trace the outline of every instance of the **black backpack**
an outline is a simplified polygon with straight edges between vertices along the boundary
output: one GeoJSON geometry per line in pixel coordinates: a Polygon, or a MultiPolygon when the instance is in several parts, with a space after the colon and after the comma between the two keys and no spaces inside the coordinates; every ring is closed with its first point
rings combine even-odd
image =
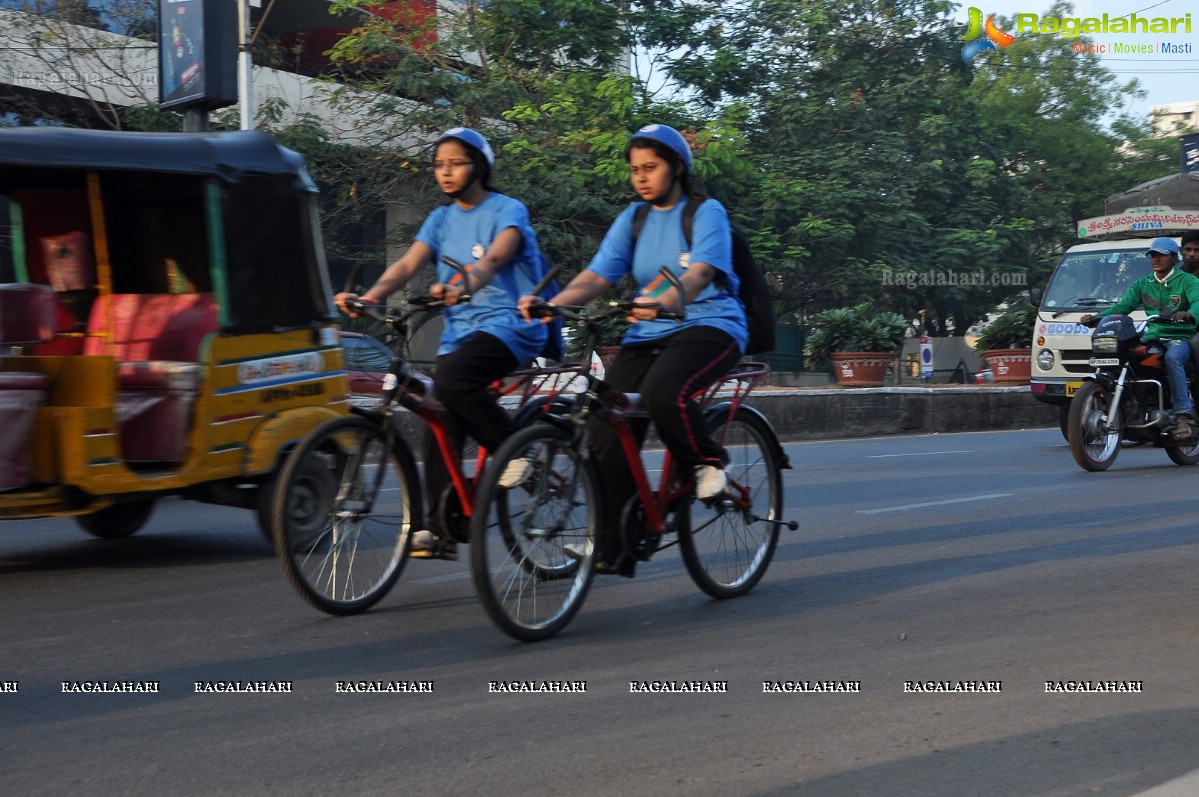
{"type": "MultiPolygon", "coordinates": [[[[748,336],[745,354],[757,354],[773,351],[775,344],[775,315],[769,286],[762,271],[755,263],[746,235],[738,226],[730,221],[730,233],[732,244],[732,265],[740,283],[738,295],[745,308],[748,336]]],[[[689,249],[691,245],[692,222],[696,211],[704,200],[688,196],[682,215],[682,223],[685,240],[689,249]]],[[[649,203],[640,203],[635,211],[633,222],[633,238],[634,248],[650,208],[649,203]]]]}

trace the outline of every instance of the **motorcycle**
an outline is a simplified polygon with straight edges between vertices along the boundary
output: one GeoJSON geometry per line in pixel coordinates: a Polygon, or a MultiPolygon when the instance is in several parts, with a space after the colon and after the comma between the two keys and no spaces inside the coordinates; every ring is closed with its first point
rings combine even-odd
{"type": "MultiPolygon", "coordinates": [[[[1147,443],[1164,449],[1171,460],[1178,465],[1199,464],[1199,435],[1180,441],[1174,440],[1175,415],[1172,409],[1164,362],[1165,348],[1159,341],[1142,341],[1143,330],[1127,315],[1111,315],[1100,318],[1092,334],[1090,365],[1096,369],[1078,389],[1070,403],[1066,423],[1067,438],[1072,455],[1081,468],[1090,471],[1105,471],[1115,460],[1124,442],[1147,443]]],[[[1187,390],[1193,395],[1194,382],[1192,374],[1194,361],[1187,365],[1187,390]]]]}

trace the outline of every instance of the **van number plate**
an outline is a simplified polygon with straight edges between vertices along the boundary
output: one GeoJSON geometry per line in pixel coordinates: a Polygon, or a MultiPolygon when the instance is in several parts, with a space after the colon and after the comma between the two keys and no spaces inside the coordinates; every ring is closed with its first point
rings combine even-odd
{"type": "Polygon", "coordinates": [[[1093,367],[1100,367],[1115,366],[1119,365],[1119,358],[1099,358],[1093,357],[1089,359],[1089,365],[1093,367]]]}

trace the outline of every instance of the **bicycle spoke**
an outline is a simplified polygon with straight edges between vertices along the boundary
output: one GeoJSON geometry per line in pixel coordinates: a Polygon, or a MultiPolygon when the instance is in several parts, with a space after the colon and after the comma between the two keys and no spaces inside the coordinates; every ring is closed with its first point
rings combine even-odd
{"type": "Polygon", "coordinates": [[[288,460],[284,478],[304,463],[311,478],[314,467],[336,486],[325,500],[325,527],[305,534],[276,507],[276,547],[290,581],[308,602],[327,613],[346,614],[364,610],[381,598],[395,582],[406,559],[412,514],[410,500],[416,482],[415,467],[405,449],[394,448],[382,427],[365,419],[350,417],[328,423],[308,436],[288,460]]]}

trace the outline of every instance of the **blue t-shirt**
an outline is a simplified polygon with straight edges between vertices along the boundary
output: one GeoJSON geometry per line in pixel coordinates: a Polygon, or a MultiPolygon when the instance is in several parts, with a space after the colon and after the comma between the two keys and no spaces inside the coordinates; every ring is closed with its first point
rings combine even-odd
{"type": "Polygon", "coordinates": [[[455,202],[435,209],[424,222],[415,239],[433,250],[436,267],[436,281],[448,284],[456,272],[441,261],[445,255],[464,265],[472,264],[485,254],[497,236],[507,228],[515,227],[522,235],[522,244],[509,262],[499,270],[487,286],[473,295],[469,302],[444,309],[444,325],[438,355],[448,354],[458,349],[467,338],[476,332],[485,332],[501,340],[523,366],[541,354],[547,333],[545,324],[525,322],[515,307],[520,296],[530,294],[547,269],[531,225],[527,208],[520,202],[502,194],[490,193],[480,204],[466,211],[455,202]]]}
{"type": "Polygon", "coordinates": [[[691,262],[706,263],[721,273],[686,308],[686,320],[681,323],[669,320],[642,321],[631,325],[624,339],[627,344],[659,339],[685,328],[708,325],[729,333],[744,352],[748,336],[744,308],[738,297],[739,282],[732,265],[730,226],[726,210],[714,199],[705,200],[697,209],[692,222],[692,245],[689,253],[682,225],[682,212],[686,204],[685,197],[668,210],[659,210],[651,206],[634,249],[632,226],[637,203],[624,210],[611,225],[588,269],[614,284],[631,271],[640,291],[658,279],[661,266],[668,266],[676,276],[681,276],[691,262]]]}

